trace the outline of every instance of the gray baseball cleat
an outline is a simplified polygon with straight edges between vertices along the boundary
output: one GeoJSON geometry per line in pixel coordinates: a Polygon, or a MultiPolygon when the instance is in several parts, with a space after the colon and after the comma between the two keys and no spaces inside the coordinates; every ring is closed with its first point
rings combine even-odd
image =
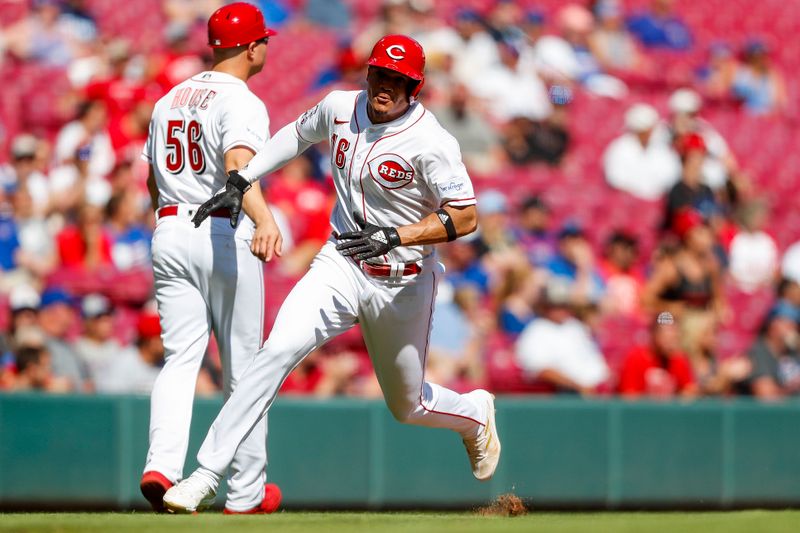
{"type": "Polygon", "coordinates": [[[201,511],[207,508],[214,502],[215,496],[215,490],[209,486],[208,482],[195,472],[187,478],[182,481],[171,488],[164,494],[163,501],[167,512],[178,514],[189,514],[201,511]]]}
{"type": "Polygon", "coordinates": [[[483,389],[478,389],[467,394],[471,399],[479,405],[485,405],[487,414],[487,421],[475,437],[463,439],[472,468],[474,477],[481,481],[487,481],[493,476],[499,461],[501,452],[501,445],[495,422],[495,416],[494,395],[483,389]]]}

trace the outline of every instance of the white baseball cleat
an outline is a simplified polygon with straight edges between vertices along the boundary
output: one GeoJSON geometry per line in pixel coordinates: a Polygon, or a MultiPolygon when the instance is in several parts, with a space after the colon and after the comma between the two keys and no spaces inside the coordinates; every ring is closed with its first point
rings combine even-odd
{"type": "Polygon", "coordinates": [[[476,437],[463,439],[471,464],[474,477],[481,481],[487,481],[493,476],[500,458],[501,446],[495,422],[494,395],[483,389],[478,389],[467,394],[474,401],[479,405],[485,405],[487,416],[486,424],[479,431],[476,437]]]}
{"type": "Polygon", "coordinates": [[[167,512],[178,514],[189,514],[201,511],[210,506],[213,502],[215,498],[215,490],[209,486],[206,480],[194,473],[171,488],[164,494],[163,501],[167,512]]]}

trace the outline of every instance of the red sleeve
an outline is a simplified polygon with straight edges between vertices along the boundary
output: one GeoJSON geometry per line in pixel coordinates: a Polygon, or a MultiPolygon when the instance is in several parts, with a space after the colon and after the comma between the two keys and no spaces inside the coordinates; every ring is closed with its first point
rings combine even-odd
{"type": "Polygon", "coordinates": [[[687,386],[692,385],[695,381],[691,364],[686,356],[681,354],[680,355],[676,354],[671,357],[670,362],[670,373],[676,381],[676,384],[679,391],[683,391],[687,386]]]}
{"type": "Polygon", "coordinates": [[[629,352],[625,359],[620,373],[619,392],[624,395],[635,395],[644,393],[646,389],[645,378],[645,372],[650,367],[645,347],[636,347],[629,352]]]}
{"type": "Polygon", "coordinates": [[[75,227],[68,227],[58,234],[56,241],[61,265],[67,267],[78,266],[82,264],[85,256],[85,247],[75,227]]]}

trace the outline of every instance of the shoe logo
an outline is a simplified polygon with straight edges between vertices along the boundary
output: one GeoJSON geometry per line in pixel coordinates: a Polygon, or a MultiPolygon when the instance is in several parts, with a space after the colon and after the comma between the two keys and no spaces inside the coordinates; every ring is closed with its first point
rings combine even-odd
{"type": "Polygon", "coordinates": [[[343,124],[347,124],[351,121],[347,120],[341,120],[334,118],[334,123],[337,125],[343,124]]]}

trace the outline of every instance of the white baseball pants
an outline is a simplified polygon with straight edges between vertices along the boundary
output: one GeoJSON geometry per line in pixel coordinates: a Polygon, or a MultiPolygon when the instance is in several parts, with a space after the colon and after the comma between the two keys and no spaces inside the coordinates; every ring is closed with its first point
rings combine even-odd
{"type": "Polygon", "coordinates": [[[422,273],[413,278],[404,278],[399,282],[365,275],[354,262],[341,256],[329,240],[315,259],[309,271],[292,290],[280,309],[270,336],[243,375],[236,390],[226,403],[213,424],[198,454],[201,471],[217,483],[246,438],[260,424],[288,374],[314,349],[359,323],[387,404],[394,417],[401,422],[452,429],[466,436],[474,435],[486,421],[487,413],[468,398],[443,387],[423,381],[437,280],[442,268],[434,261],[427,261],[422,273]]]}
{"type": "MultiPolygon", "coordinates": [[[[196,229],[190,220],[197,206],[181,204],[177,215],[160,218],[153,235],[152,248],[156,296],[162,327],[166,361],[155,383],[151,398],[150,442],[145,471],[156,470],[175,483],[182,478],[187,449],[196,381],[209,339],[212,330],[218,342],[223,369],[224,395],[228,399],[263,340],[264,285],[262,264],[248,249],[253,230],[252,223],[244,217],[236,230],[232,229],[227,218],[209,218],[196,229]]],[[[237,511],[248,510],[260,504],[263,498],[266,475],[266,420],[261,420],[231,458],[226,508],[237,511]]]]}

